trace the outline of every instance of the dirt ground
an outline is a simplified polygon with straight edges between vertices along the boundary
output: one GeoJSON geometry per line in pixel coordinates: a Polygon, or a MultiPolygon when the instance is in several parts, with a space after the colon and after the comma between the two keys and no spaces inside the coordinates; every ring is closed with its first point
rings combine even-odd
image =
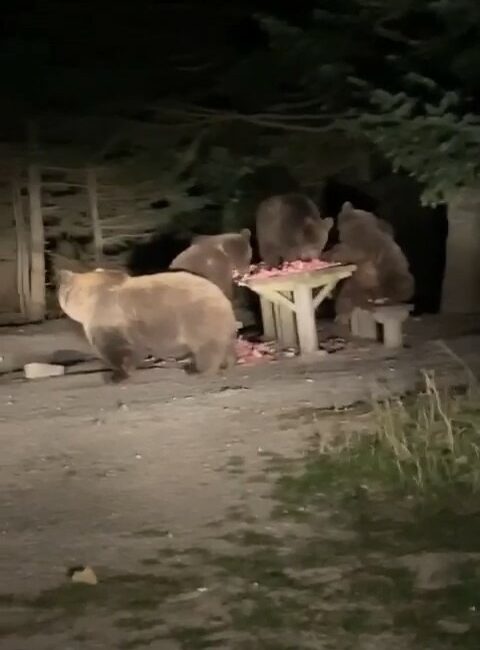
{"type": "MultiPolygon", "coordinates": [[[[292,511],[275,496],[275,484],[291,464],[306,458],[313,442],[344,428],[364,426],[361,415],[326,410],[414,388],[423,368],[435,368],[441,379],[459,381],[465,374],[460,358],[475,372],[480,369],[480,337],[473,334],[458,337],[455,328],[449,330],[448,349],[413,331],[409,347],[394,356],[378,346],[353,346],[340,353],[304,362],[295,359],[240,368],[209,382],[174,369],[141,370],[126,386],[105,385],[99,372],[26,382],[19,374],[0,376],[0,433],[2,449],[0,484],[0,649],[23,650],[119,648],[197,649],[315,648],[400,649],[414,648],[410,632],[399,634],[391,624],[359,633],[354,624],[338,624],[340,613],[353,612],[342,587],[359,560],[350,549],[330,562],[310,551],[308,568],[287,558],[312,541],[320,548],[352,543],[357,533],[338,517],[334,505],[324,501],[313,522],[301,519],[302,505],[292,511]],[[69,584],[67,568],[79,565],[93,566],[100,583],[95,586],[69,584]]],[[[380,621],[390,614],[374,603],[380,621]]]]}

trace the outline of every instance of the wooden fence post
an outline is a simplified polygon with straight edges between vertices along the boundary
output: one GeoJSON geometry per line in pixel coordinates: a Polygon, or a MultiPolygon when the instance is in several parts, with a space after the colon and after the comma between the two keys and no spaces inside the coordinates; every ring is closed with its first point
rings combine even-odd
{"type": "Polygon", "coordinates": [[[46,307],[45,259],[45,240],[41,196],[41,173],[38,161],[38,142],[35,124],[31,121],[28,126],[30,160],[28,167],[28,188],[30,211],[30,238],[31,246],[30,281],[31,295],[29,317],[32,321],[39,321],[45,319],[46,307]]]}
{"type": "Polygon", "coordinates": [[[92,227],[94,244],[94,249],[95,263],[100,266],[103,260],[103,240],[98,208],[98,197],[96,171],[92,167],[87,170],[87,188],[89,207],[89,212],[92,223],[92,227]]]}
{"type": "Polygon", "coordinates": [[[13,173],[11,182],[12,186],[12,204],[15,222],[16,238],[17,260],[17,289],[19,297],[20,310],[22,315],[28,317],[30,309],[30,261],[29,238],[28,228],[26,223],[21,192],[21,182],[19,169],[15,168],[13,173]]]}

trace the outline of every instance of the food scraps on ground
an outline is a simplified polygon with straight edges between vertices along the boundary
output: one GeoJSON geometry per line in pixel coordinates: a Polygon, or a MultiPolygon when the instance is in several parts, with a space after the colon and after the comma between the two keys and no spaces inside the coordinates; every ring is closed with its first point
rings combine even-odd
{"type": "MultiPolygon", "coordinates": [[[[290,348],[279,350],[275,341],[262,342],[258,341],[250,341],[239,336],[236,340],[235,347],[237,358],[237,364],[242,365],[249,365],[261,362],[270,362],[278,359],[295,357],[299,352],[294,348],[290,348]]],[[[319,349],[324,351],[330,354],[343,349],[346,344],[345,339],[338,337],[330,337],[320,342],[319,349]]],[[[167,359],[169,360],[159,360],[154,363],[154,367],[178,367],[190,361],[188,358],[183,360],[167,359]]]]}
{"type": "Polygon", "coordinates": [[[271,361],[275,359],[275,346],[274,342],[263,343],[261,342],[253,342],[239,337],[236,341],[236,345],[237,363],[241,365],[244,364],[251,364],[263,360],[269,360],[271,361]]]}
{"type": "Polygon", "coordinates": [[[346,342],[344,338],[340,337],[331,336],[319,342],[319,348],[325,351],[330,354],[331,354],[344,349],[346,346],[346,342]]]}
{"type": "Polygon", "coordinates": [[[295,273],[310,272],[338,266],[340,263],[332,263],[323,261],[318,259],[308,261],[298,260],[291,262],[285,262],[279,267],[275,267],[271,268],[262,263],[255,265],[250,265],[248,272],[244,274],[234,273],[234,281],[239,282],[255,279],[261,279],[273,277],[286,276],[295,273]]]}

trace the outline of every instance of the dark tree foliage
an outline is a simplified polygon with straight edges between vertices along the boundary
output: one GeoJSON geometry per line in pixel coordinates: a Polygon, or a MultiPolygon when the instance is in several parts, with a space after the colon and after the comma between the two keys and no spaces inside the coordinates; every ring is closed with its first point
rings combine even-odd
{"type": "Polygon", "coordinates": [[[364,136],[374,143],[393,161],[394,167],[404,169],[417,177],[426,187],[424,200],[433,203],[444,201],[450,193],[463,186],[477,184],[480,173],[479,142],[480,79],[477,73],[480,56],[480,5],[474,0],[342,0],[332,3],[327,0],[317,0],[308,25],[299,26],[268,16],[259,16],[260,23],[270,36],[271,52],[276,60],[277,72],[295,93],[297,110],[292,103],[283,120],[289,119],[293,128],[303,127],[338,130],[364,136]]]}
{"type": "MultiPolygon", "coordinates": [[[[478,152],[480,99],[480,4],[473,0],[311,0],[298,3],[247,0],[228,3],[146,0],[141,3],[97,4],[94,10],[81,0],[13,3],[3,9],[0,45],[2,88],[0,141],[24,141],[26,118],[52,114],[152,122],[191,124],[193,131],[206,128],[214,134],[228,125],[253,127],[253,139],[259,141],[264,132],[305,134],[308,142],[314,134],[338,134],[372,143],[397,166],[416,176],[426,188],[424,198],[432,203],[443,201],[460,186],[476,184],[480,172],[478,152]]],[[[249,168],[257,151],[235,153],[231,165],[239,170],[245,158],[249,168]]],[[[216,152],[217,168],[229,171],[223,157],[230,144],[216,152]]]]}

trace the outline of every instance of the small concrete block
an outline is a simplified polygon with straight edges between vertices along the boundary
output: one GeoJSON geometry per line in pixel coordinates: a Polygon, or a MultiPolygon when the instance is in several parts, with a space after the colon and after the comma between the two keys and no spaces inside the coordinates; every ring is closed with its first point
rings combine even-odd
{"type": "Polygon", "coordinates": [[[383,342],[385,347],[392,349],[402,347],[403,339],[402,325],[408,318],[414,306],[406,304],[378,307],[373,310],[373,316],[375,321],[383,325],[383,342]]]}
{"type": "Polygon", "coordinates": [[[377,340],[377,333],[376,324],[371,312],[367,310],[364,310],[356,307],[353,311],[351,319],[351,331],[352,335],[359,338],[363,338],[373,340],[377,340]]]}
{"type": "Polygon", "coordinates": [[[398,348],[402,346],[403,338],[401,323],[397,320],[393,320],[393,319],[384,323],[383,334],[383,338],[384,346],[389,349],[398,348]]]}
{"type": "Polygon", "coordinates": [[[60,365],[51,364],[43,363],[29,363],[24,365],[24,371],[26,379],[34,379],[58,376],[64,375],[65,371],[64,366],[60,365]]]}
{"type": "Polygon", "coordinates": [[[397,305],[376,307],[372,311],[374,319],[378,322],[384,324],[393,321],[404,322],[408,317],[413,308],[413,305],[404,304],[406,305],[397,305]]]}

